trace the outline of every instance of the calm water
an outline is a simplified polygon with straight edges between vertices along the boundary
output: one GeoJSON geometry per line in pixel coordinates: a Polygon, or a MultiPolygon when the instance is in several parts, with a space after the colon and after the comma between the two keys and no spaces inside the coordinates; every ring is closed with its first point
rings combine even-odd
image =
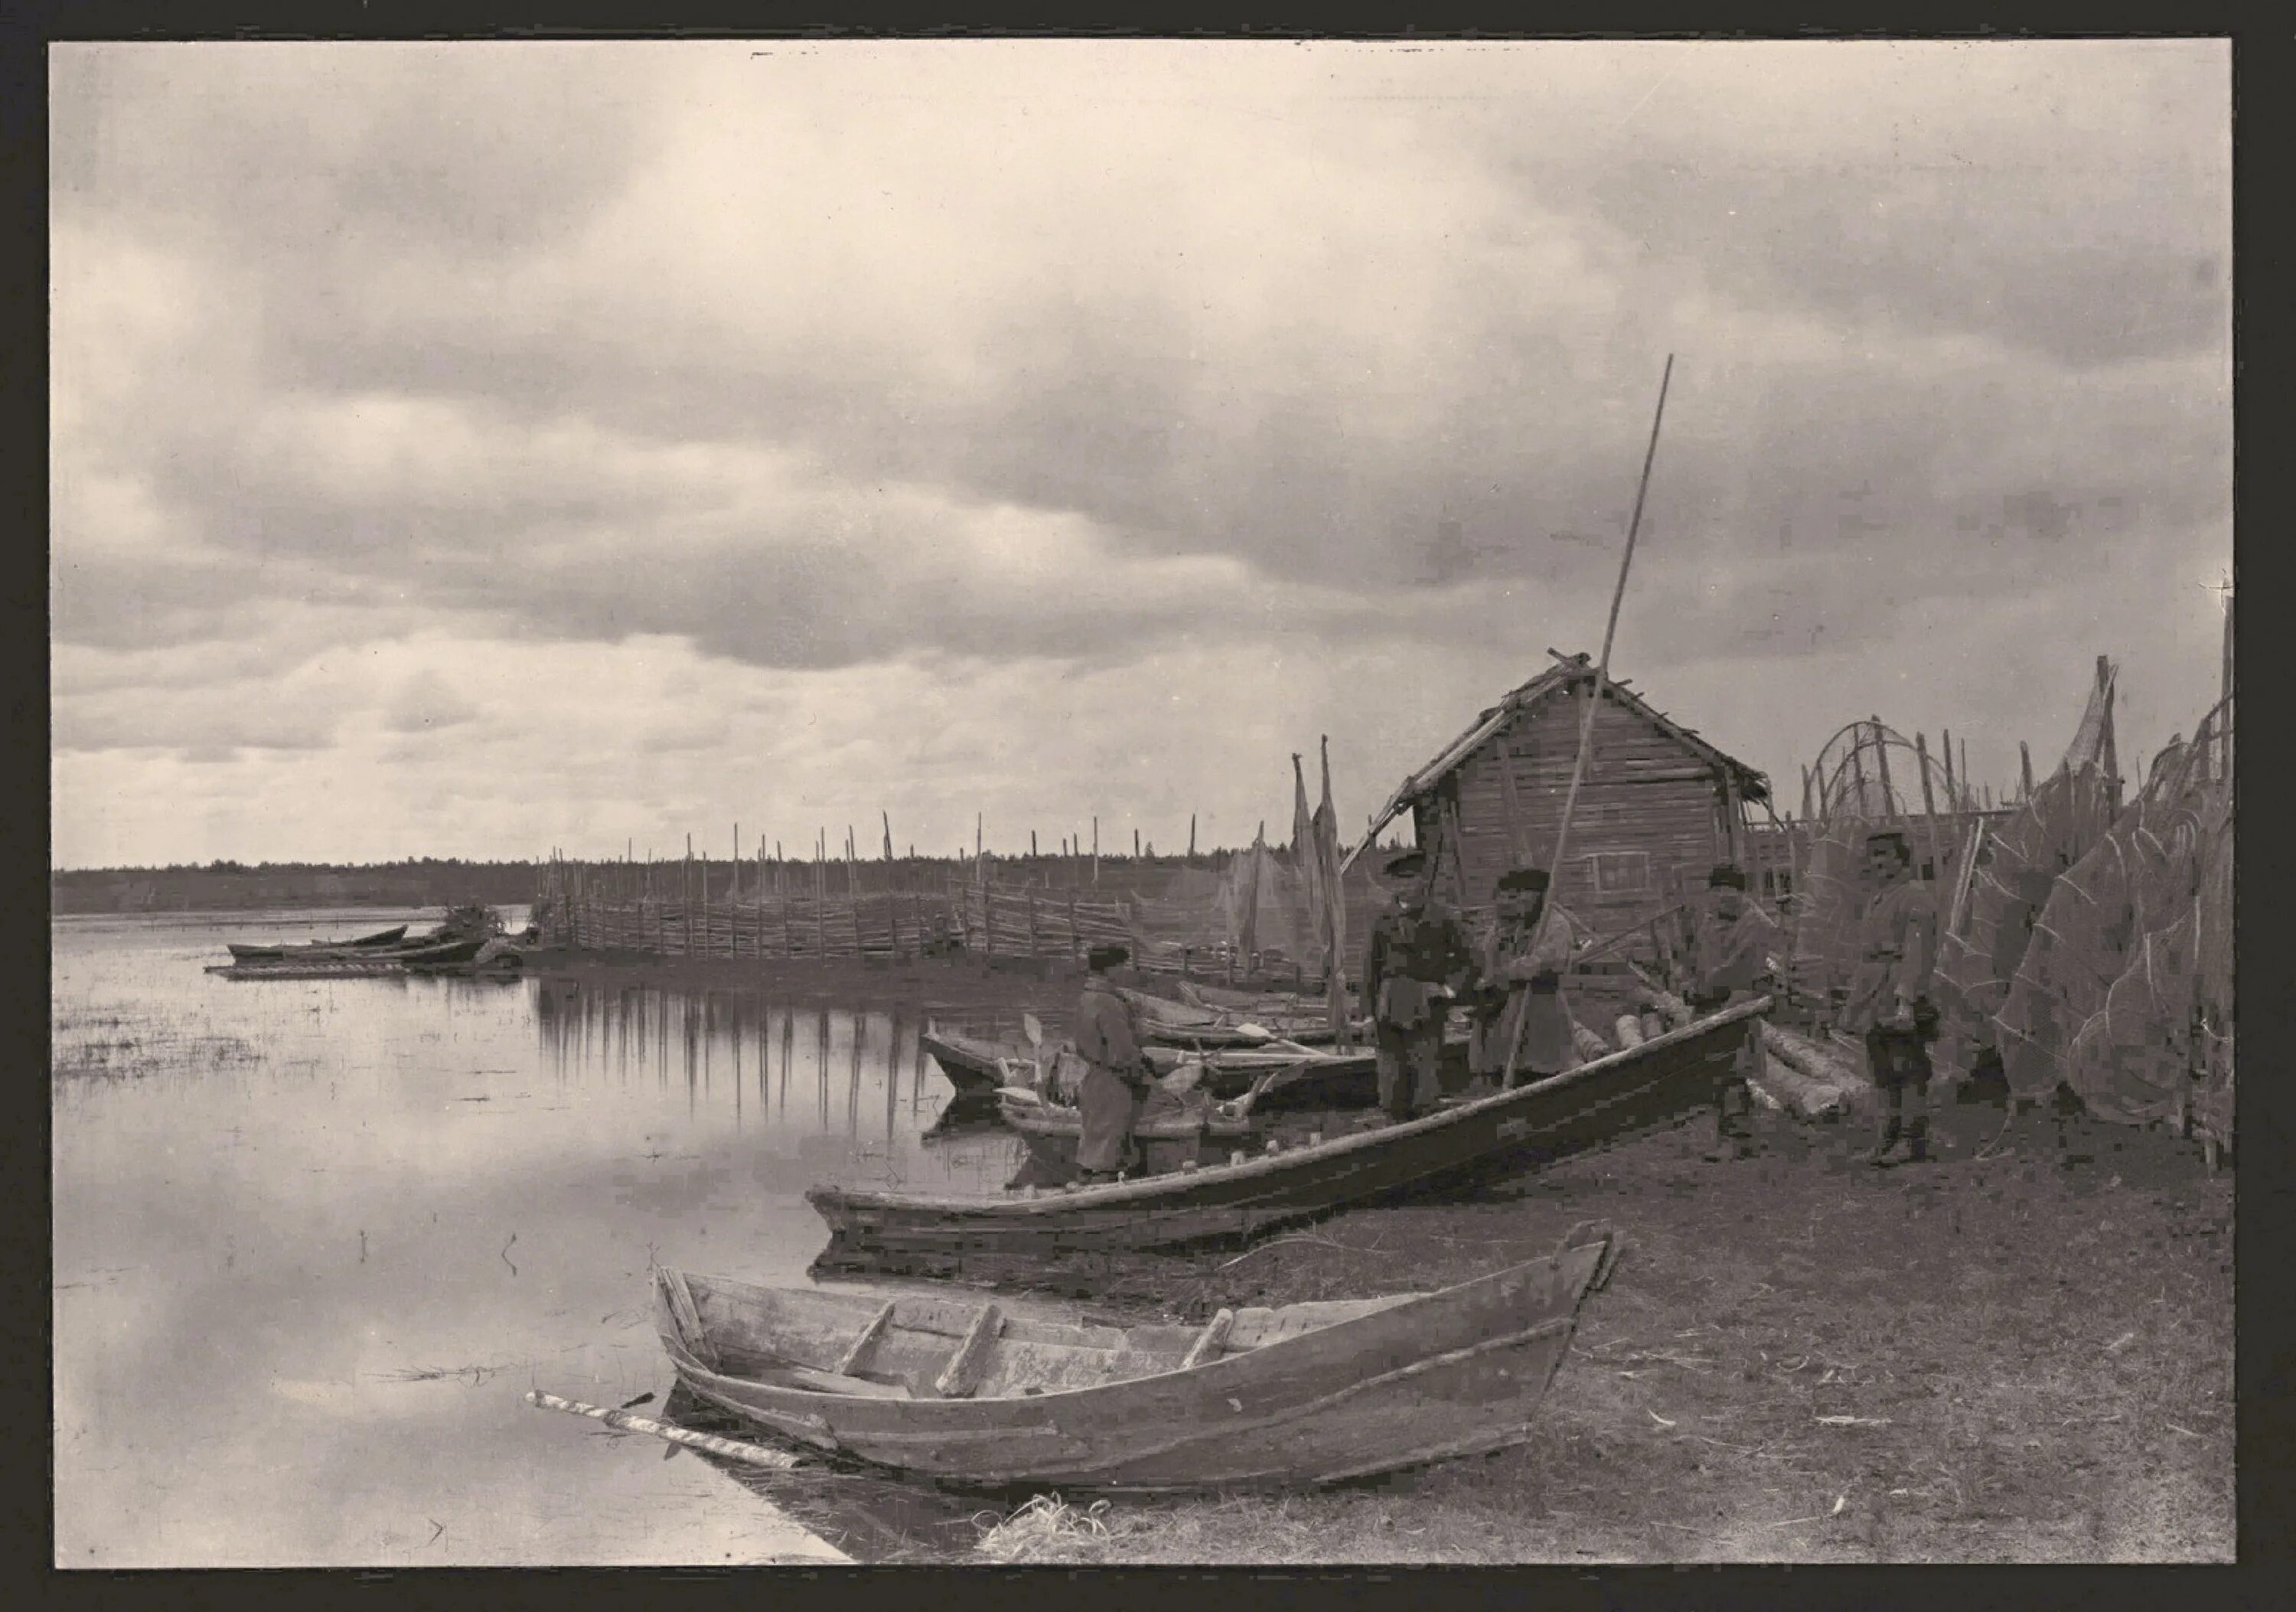
{"type": "MultiPolygon", "coordinates": [[[[741,992],[581,987],[562,980],[229,981],[204,974],[228,938],[348,935],[426,914],[359,913],[58,919],[53,928],[53,1019],[55,1504],[60,1566],[748,1562],[809,1548],[783,1509],[694,1457],[523,1403],[530,1386],[611,1406],[651,1391],[658,1415],[672,1378],[651,1325],[646,1261],[796,1283],[827,1236],[801,1192],[828,1179],[995,1192],[1022,1158],[1018,1139],[992,1129],[931,1136],[952,1089],[917,1046],[918,1003],[792,1008],[741,992]]],[[[819,1483],[799,1511],[823,1526],[819,1483]]]]}

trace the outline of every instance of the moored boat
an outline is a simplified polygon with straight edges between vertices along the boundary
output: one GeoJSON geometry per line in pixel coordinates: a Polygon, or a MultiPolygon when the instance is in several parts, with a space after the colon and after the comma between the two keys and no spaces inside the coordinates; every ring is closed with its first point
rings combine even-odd
{"type": "Polygon", "coordinates": [[[1451,1106],[1404,1123],[1381,1124],[1310,1146],[1196,1171],[1023,1197],[990,1198],[819,1186],[807,1195],[833,1233],[822,1263],[840,1268],[928,1262],[937,1267],[973,1255],[1032,1257],[1071,1249],[1158,1246],[1242,1236],[1355,1203],[1462,1185],[1672,1124],[1712,1105],[1718,1088],[1771,1005],[1760,997],[1539,1082],[1451,1106]]]}
{"type": "Polygon", "coordinates": [[[1622,1245],[1609,1227],[1589,1221],[1568,1233],[1555,1252],[1437,1292],[1218,1312],[1205,1326],[1111,1326],[1033,1314],[997,1302],[933,1293],[883,1295],[824,1288],[773,1288],[660,1268],[655,1272],[656,1325],[682,1385],[700,1399],[766,1432],[906,1474],[975,1489],[1056,1483],[1069,1488],[1129,1492],[1322,1485],[1521,1443],[1565,1355],[1587,1295],[1606,1283],[1622,1245]]]}
{"type": "Polygon", "coordinates": [[[234,958],[242,962],[282,960],[289,957],[315,958],[334,954],[356,954],[396,946],[405,936],[407,925],[402,925],[349,941],[323,941],[263,945],[226,942],[227,950],[234,958]]]}
{"type": "Polygon", "coordinates": [[[1004,1062],[1014,1055],[1009,1049],[995,1042],[957,1032],[933,1028],[920,1032],[920,1041],[962,1097],[991,1097],[1006,1080],[1004,1062]]]}

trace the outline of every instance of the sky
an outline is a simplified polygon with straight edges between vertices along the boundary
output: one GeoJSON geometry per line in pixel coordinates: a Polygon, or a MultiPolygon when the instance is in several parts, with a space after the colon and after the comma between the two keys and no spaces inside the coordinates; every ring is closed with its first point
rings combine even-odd
{"type": "Polygon", "coordinates": [[[1800,769],[1850,720],[1956,736],[1980,781],[2013,785],[2022,738],[2046,770],[2074,734],[2099,653],[2117,660],[2125,771],[2215,702],[2232,524],[2229,50],[2222,42],[1358,44],[963,41],[58,45],[51,47],[52,866],[668,853],[860,844],[931,854],[1084,838],[1173,851],[1289,835],[1292,755],[1329,738],[1335,808],[1353,826],[1555,649],[1598,654],[1667,357],[1675,363],[1611,669],[1800,804],[1800,769]]]}

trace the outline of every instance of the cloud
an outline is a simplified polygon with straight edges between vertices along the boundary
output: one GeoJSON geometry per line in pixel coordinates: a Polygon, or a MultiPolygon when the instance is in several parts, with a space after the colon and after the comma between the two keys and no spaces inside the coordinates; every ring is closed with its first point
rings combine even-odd
{"type": "MultiPolygon", "coordinates": [[[[2230,553],[2227,82],[2221,45],[1245,46],[1073,43],[842,47],[756,58],[734,47],[65,47],[54,54],[54,599],[60,732],[123,744],[150,725],[94,715],[83,670],[299,663],[323,652],[305,621],[366,644],[569,645],[698,654],[699,692],[628,722],[635,744],[705,749],[718,702],[885,671],[887,695],[1007,667],[1013,688],[1213,658],[1276,707],[1302,710],[1390,653],[1463,690],[1519,682],[1546,645],[1595,648],[1666,354],[1677,355],[1627,622],[1650,621],[1646,685],[1679,665],[1904,654],[1927,621],[1967,661],[1991,653],[1970,625],[2005,594],[2031,606],[2026,630],[2079,661],[2099,620],[2230,553]]],[[[338,711],[390,734],[395,684],[368,679],[338,711]]],[[[853,785],[882,756],[859,741],[820,761],[853,785]]],[[[1781,711],[1757,727],[1780,748],[1807,723],[1781,711]]],[[[455,727],[467,744],[519,719],[500,711],[455,727]]]]}
{"type": "Polygon", "coordinates": [[[383,726],[390,731],[405,735],[431,732],[472,721],[479,714],[479,708],[436,672],[426,670],[401,685],[392,699],[383,726]]]}

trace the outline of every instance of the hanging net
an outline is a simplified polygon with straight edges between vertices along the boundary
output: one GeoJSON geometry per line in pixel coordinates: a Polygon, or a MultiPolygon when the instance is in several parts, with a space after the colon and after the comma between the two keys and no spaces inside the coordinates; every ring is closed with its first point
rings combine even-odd
{"type": "Polygon", "coordinates": [[[2114,687],[2110,667],[2100,677],[2061,765],[2005,823],[1983,834],[1974,866],[1958,865],[1944,901],[1934,996],[1940,1010],[1939,1037],[1931,1056],[1939,1070],[1969,1073],[1999,1038],[1996,1023],[2030,948],[2056,882],[2106,835],[2112,818],[2112,785],[2104,771],[2114,687]]]}

